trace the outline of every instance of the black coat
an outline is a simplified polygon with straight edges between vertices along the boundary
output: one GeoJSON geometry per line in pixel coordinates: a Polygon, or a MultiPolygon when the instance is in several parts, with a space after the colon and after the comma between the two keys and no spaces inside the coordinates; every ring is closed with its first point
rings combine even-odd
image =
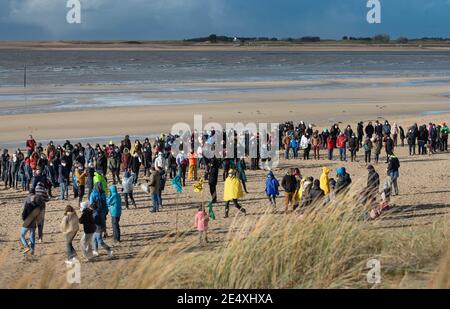
{"type": "Polygon", "coordinates": [[[297,187],[297,180],[295,176],[291,175],[285,175],[282,180],[282,182],[281,184],[285,191],[290,193],[294,193],[296,191],[297,187]]]}
{"type": "Polygon", "coordinates": [[[89,208],[85,208],[87,209],[84,209],[80,218],[79,219],[79,223],[83,225],[84,233],[86,234],[90,234],[95,232],[96,228],[93,215],[93,211],[89,208]]]}

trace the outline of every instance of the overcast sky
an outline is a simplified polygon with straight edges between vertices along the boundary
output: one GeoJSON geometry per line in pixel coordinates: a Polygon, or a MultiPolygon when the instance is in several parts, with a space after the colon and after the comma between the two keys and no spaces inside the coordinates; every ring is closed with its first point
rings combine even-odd
{"type": "Polygon", "coordinates": [[[234,36],[254,36],[299,37],[309,35],[315,35],[325,38],[340,38],[345,35],[356,36],[372,36],[379,33],[388,33],[394,38],[401,36],[416,37],[450,37],[450,0],[382,0],[382,23],[378,25],[371,25],[366,22],[367,0],[81,0],[82,12],[80,25],[71,25],[66,23],[66,0],[0,0],[0,40],[28,40],[121,39],[134,40],[181,39],[208,35],[212,33],[234,36]]]}

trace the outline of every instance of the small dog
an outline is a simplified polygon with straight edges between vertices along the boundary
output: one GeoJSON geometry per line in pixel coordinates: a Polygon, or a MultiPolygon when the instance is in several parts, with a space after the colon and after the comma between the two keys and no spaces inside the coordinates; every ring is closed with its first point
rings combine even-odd
{"type": "Polygon", "coordinates": [[[426,145],[426,149],[428,153],[428,154],[430,157],[433,153],[433,151],[430,143],[427,143],[426,145]]]}

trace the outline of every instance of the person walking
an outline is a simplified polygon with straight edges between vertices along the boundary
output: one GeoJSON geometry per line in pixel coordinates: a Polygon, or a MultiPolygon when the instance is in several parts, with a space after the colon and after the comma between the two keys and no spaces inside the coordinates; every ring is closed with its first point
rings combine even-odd
{"type": "Polygon", "coordinates": [[[223,199],[225,203],[225,218],[228,218],[229,214],[229,206],[230,202],[234,203],[235,207],[243,213],[246,214],[245,208],[241,207],[238,202],[240,198],[244,196],[241,183],[239,179],[236,174],[236,172],[234,169],[230,169],[224,185],[224,197],[223,199]]]}
{"type": "Polygon", "coordinates": [[[284,177],[283,177],[281,185],[285,191],[285,213],[288,213],[289,207],[290,205],[294,206],[294,196],[297,189],[297,180],[293,173],[293,169],[289,169],[284,177]]]}
{"type": "Polygon", "coordinates": [[[80,207],[81,215],[79,219],[79,223],[83,225],[83,235],[80,241],[80,246],[82,250],[83,255],[89,262],[93,256],[93,246],[92,248],[93,237],[96,229],[93,214],[93,209],[89,206],[88,202],[81,202],[80,207]]]}
{"type": "Polygon", "coordinates": [[[72,243],[79,229],[79,220],[77,215],[75,211],[71,205],[67,205],[65,209],[64,214],[60,226],[61,231],[64,236],[66,241],[67,255],[66,264],[71,265],[75,262],[76,252],[74,248],[72,243]]]}

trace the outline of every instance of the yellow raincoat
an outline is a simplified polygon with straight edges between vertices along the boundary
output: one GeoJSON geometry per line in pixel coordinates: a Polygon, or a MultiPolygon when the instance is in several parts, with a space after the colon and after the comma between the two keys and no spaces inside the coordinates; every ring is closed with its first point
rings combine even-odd
{"type": "Polygon", "coordinates": [[[224,189],[224,200],[225,202],[230,201],[234,199],[239,199],[243,197],[244,195],[241,183],[238,177],[231,175],[229,176],[228,176],[225,182],[224,189]]]}
{"type": "Polygon", "coordinates": [[[307,178],[303,177],[300,182],[300,186],[299,187],[296,191],[294,195],[294,200],[296,205],[300,204],[301,200],[302,200],[303,188],[304,182],[307,180],[305,179],[307,178]]]}
{"type": "Polygon", "coordinates": [[[323,167],[323,171],[321,176],[320,177],[320,188],[324,191],[325,195],[330,193],[330,189],[329,180],[328,174],[332,171],[327,167],[323,167]]]}

